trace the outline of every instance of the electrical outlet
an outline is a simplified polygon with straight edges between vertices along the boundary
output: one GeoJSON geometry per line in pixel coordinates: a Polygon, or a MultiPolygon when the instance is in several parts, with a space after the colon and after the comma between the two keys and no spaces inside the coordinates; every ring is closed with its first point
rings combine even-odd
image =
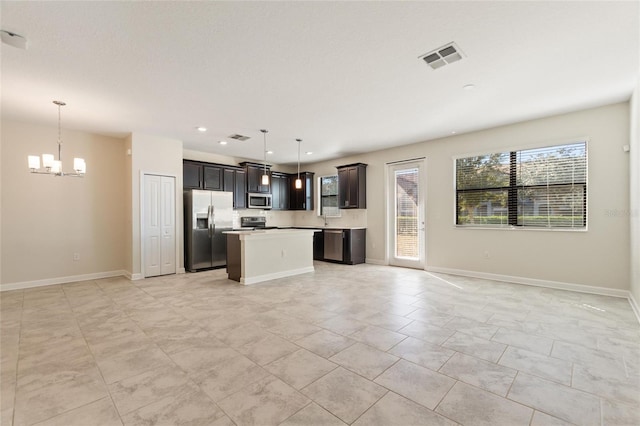
{"type": "Polygon", "coordinates": [[[73,261],[79,261],[80,259],[80,253],[73,253],[73,261]]]}

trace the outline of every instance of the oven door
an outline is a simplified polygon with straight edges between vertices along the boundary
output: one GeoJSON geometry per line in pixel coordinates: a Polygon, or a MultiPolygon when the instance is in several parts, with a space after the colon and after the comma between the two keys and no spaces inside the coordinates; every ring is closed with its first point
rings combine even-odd
{"type": "Polygon", "coordinates": [[[272,194],[254,193],[249,193],[247,197],[248,197],[248,208],[257,209],[272,209],[272,194]]]}

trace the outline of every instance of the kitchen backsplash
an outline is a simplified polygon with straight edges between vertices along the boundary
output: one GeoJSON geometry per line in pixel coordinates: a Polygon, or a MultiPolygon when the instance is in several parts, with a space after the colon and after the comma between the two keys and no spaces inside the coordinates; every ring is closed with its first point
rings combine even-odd
{"type": "MultiPolygon", "coordinates": [[[[349,209],[347,210],[340,210],[342,216],[338,217],[327,217],[327,225],[330,227],[367,227],[367,209],[349,209]]],[[[317,215],[317,212],[313,211],[294,211],[295,219],[294,226],[323,226],[325,222],[324,217],[317,215]]]]}
{"type": "MultiPolygon", "coordinates": [[[[244,210],[235,210],[233,214],[233,227],[240,227],[240,217],[249,216],[265,216],[267,221],[267,226],[278,226],[282,227],[291,226],[316,226],[320,227],[324,225],[324,217],[318,216],[316,211],[289,211],[267,210],[256,210],[246,209],[244,210]]],[[[366,209],[352,209],[350,210],[341,210],[341,217],[328,217],[327,222],[329,227],[367,227],[367,213],[366,209]]]]}

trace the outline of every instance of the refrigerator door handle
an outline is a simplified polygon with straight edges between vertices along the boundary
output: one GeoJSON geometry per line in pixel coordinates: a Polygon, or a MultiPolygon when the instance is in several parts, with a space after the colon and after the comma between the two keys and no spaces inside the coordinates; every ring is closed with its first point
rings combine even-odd
{"type": "Polygon", "coordinates": [[[212,233],[213,235],[215,232],[215,206],[212,205],[211,208],[211,219],[212,233]]]}
{"type": "Polygon", "coordinates": [[[212,236],[212,207],[210,204],[208,207],[207,217],[208,223],[208,235],[210,239],[212,236]]]}

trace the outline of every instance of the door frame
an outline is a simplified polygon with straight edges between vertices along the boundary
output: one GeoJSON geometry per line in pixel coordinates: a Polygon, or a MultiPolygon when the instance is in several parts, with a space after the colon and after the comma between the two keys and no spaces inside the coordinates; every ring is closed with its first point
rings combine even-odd
{"type": "Polygon", "coordinates": [[[138,216],[139,226],[140,256],[139,258],[141,279],[146,278],[145,263],[145,250],[144,235],[145,227],[144,223],[145,205],[145,176],[148,175],[174,178],[174,187],[175,200],[174,204],[175,214],[174,228],[175,242],[175,256],[176,274],[185,273],[183,256],[183,252],[180,249],[183,238],[183,206],[182,187],[178,188],[179,182],[177,174],[161,172],[151,172],[140,170],[139,209],[139,218],[138,216]]]}
{"type": "Polygon", "coordinates": [[[387,265],[426,270],[428,264],[427,259],[428,252],[427,247],[427,157],[419,157],[410,159],[385,163],[385,172],[384,174],[385,182],[385,264],[387,265]],[[411,261],[395,263],[393,261],[395,247],[391,247],[396,238],[392,234],[395,228],[391,226],[391,220],[395,215],[395,200],[390,199],[393,192],[390,181],[393,175],[392,171],[396,166],[409,165],[417,162],[419,169],[419,195],[422,206],[419,206],[422,212],[424,223],[423,228],[418,231],[422,233],[420,240],[422,245],[421,250],[421,256],[418,261],[411,261]]]}

